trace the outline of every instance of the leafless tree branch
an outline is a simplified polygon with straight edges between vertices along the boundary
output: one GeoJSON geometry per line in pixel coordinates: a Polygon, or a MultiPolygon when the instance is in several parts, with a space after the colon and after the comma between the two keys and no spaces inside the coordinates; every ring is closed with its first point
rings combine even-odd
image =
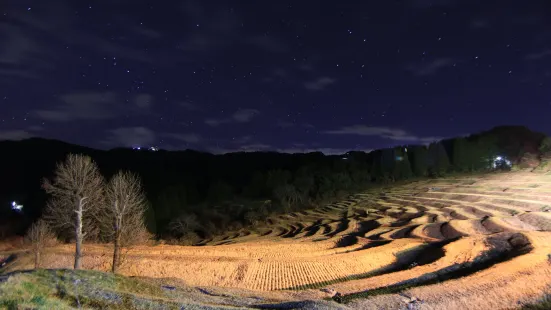
{"type": "Polygon", "coordinates": [[[105,226],[111,225],[111,230],[108,230],[110,237],[113,241],[114,245],[112,272],[116,272],[120,266],[124,255],[128,252],[129,247],[145,242],[151,238],[145,226],[146,199],[142,189],[140,178],[136,175],[129,172],[124,172],[120,171],[110,181],[106,190],[107,207],[102,217],[101,223],[105,226]]]}
{"type": "Polygon", "coordinates": [[[47,205],[46,214],[46,219],[55,227],[59,229],[66,229],[71,228],[74,230],[76,243],[74,268],[79,269],[81,265],[80,261],[82,254],[81,249],[83,240],[86,235],[97,234],[97,229],[93,226],[94,220],[101,211],[104,199],[104,180],[96,164],[90,157],[81,155],[69,154],[64,162],[58,163],[53,180],[44,180],[43,187],[47,193],[51,195],[51,198],[47,205]]]}
{"type": "Polygon", "coordinates": [[[35,269],[40,268],[40,264],[42,255],[44,251],[45,247],[49,246],[52,241],[55,240],[55,235],[51,231],[48,225],[43,219],[39,219],[37,222],[33,223],[27,232],[25,237],[26,241],[31,245],[31,251],[34,256],[34,261],[35,269]]]}

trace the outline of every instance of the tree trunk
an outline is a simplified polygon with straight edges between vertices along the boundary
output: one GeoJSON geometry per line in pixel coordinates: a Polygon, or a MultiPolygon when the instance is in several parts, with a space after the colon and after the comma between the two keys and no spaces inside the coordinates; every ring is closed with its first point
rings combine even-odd
{"type": "Polygon", "coordinates": [[[113,257],[112,270],[113,273],[116,273],[120,264],[120,263],[121,244],[120,243],[121,239],[121,235],[119,227],[117,227],[119,226],[115,227],[114,249],[113,257]]]}
{"type": "Polygon", "coordinates": [[[81,267],[81,250],[83,238],[82,225],[82,200],[79,204],[76,218],[76,232],[75,230],[76,238],[75,258],[74,263],[74,269],[80,269],[81,267]]]}
{"type": "Polygon", "coordinates": [[[35,269],[38,269],[40,266],[40,249],[35,249],[35,255],[34,259],[35,261],[34,260],[35,269]]]}

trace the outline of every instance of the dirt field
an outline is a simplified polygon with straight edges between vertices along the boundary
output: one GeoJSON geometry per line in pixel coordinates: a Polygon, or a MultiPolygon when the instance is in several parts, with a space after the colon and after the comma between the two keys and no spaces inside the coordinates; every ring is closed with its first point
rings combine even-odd
{"type": "MultiPolygon", "coordinates": [[[[414,182],[406,185],[368,191],[338,203],[279,217],[273,226],[267,227],[258,235],[245,230],[212,240],[204,240],[205,245],[190,247],[165,245],[133,248],[120,271],[123,275],[159,278],[176,278],[192,286],[225,287],[288,300],[331,297],[353,308],[372,309],[401,309],[408,306],[416,309],[513,309],[536,300],[551,291],[551,175],[522,172],[505,173],[414,182]]],[[[110,246],[87,244],[84,249],[83,268],[108,271],[111,258],[110,246]]],[[[50,249],[44,259],[46,268],[71,268],[73,245],[61,245],[50,249]]],[[[32,268],[30,256],[20,255],[7,270],[32,268]]]]}

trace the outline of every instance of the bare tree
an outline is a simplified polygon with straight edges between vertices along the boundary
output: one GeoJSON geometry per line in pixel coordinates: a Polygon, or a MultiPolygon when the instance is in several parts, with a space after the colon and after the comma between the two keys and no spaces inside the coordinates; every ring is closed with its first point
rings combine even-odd
{"type": "Polygon", "coordinates": [[[51,231],[48,225],[43,219],[39,219],[37,222],[33,223],[27,232],[25,240],[31,245],[31,251],[34,255],[34,263],[35,269],[40,267],[41,256],[43,253],[45,247],[48,246],[48,243],[55,239],[55,235],[51,231]]]}
{"type": "Polygon", "coordinates": [[[56,227],[61,228],[70,228],[74,229],[75,237],[75,252],[74,269],[81,269],[82,246],[83,240],[87,233],[93,232],[92,220],[99,212],[103,205],[103,196],[104,180],[98,169],[97,165],[90,157],[82,155],[69,154],[64,162],[58,164],[55,171],[55,176],[52,181],[45,179],[43,185],[46,192],[52,196],[47,206],[46,218],[56,227]]]}
{"type": "Polygon", "coordinates": [[[147,206],[140,179],[137,175],[127,172],[120,171],[110,181],[106,190],[107,206],[105,214],[102,217],[102,223],[106,226],[111,225],[112,229],[110,230],[114,245],[112,269],[113,273],[117,272],[122,260],[122,249],[138,244],[145,241],[150,238],[149,234],[145,226],[145,213],[147,206]]]}

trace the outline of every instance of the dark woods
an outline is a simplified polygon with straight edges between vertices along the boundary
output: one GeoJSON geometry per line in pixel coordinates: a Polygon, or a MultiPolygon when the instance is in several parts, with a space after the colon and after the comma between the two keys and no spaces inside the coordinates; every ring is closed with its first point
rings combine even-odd
{"type": "Polygon", "coordinates": [[[39,185],[43,178],[52,176],[56,163],[63,160],[68,153],[78,153],[91,156],[97,163],[103,175],[108,179],[119,170],[127,170],[138,174],[142,179],[148,202],[146,214],[148,229],[160,238],[177,240],[191,245],[201,239],[246,227],[250,228],[270,222],[272,216],[325,204],[379,184],[424,177],[439,177],[451,173],[475,172],[509,167],[504,160],[511,160],[514,168],[520,166],[530,167],[534,164],[526,158],[538,159],[541,154],[539,146],[546,145],[545,135],[533,132],[523,127],[498,127],[489,131],[463,138],[448,139],[428,146],[408,145],[366,153],[352,152],[339,156],[325,156],[321,154],[238,153],[219,155],[190,151],[141,151],[126,149],[102,151],[45,139],[31,139],[18,142],[0,142],[3,160],[0,199],[0,217],[3,221],[0,237],[13,233],[22,233],[30,223],[40,216],[48,198],[39,185]],[[10,209],[12,200],[24,206],[22,213],[10,209]],[[500,155],[503,160],[496,161],[500,155]]]}

